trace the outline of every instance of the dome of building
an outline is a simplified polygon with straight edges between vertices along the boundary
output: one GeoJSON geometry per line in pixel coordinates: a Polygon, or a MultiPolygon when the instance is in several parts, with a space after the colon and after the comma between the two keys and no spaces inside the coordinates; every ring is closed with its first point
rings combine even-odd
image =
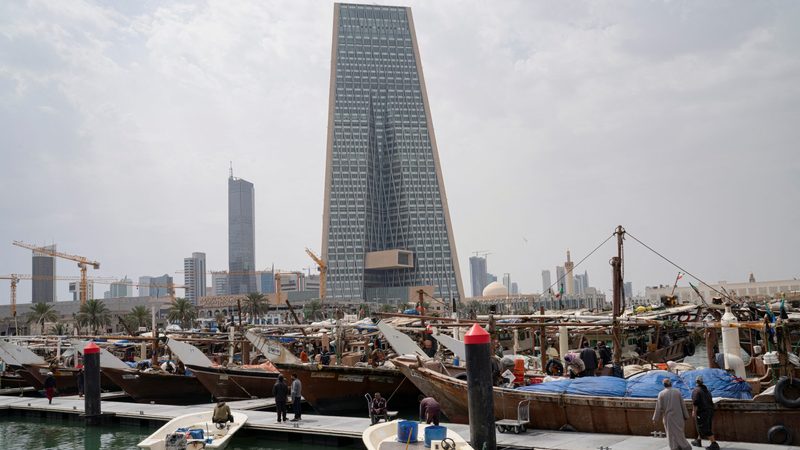
{"type": "Polygon", "coordinates": [[[486,297],[495,296],[504,296],[508,295],[508,289],[501,282],[495,281],[485,287],[482,292],[482,296],[486,297]]]}

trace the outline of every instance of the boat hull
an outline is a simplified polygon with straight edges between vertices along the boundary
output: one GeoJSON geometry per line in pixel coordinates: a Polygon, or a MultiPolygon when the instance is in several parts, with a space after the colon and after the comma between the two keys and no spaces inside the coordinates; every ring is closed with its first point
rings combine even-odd
{"type": "MultiPolygon", "coordinates": [[[[45,381],[47,377],[47,373],[52,371],[56,382],[56,388],[61,393],[76,393],[78,390],[78,384],[77,379],[78,373],[78,369],[61,367],[54,369],[45,365],[26,365],[21,366],[25,369],[18,372],[32,386],[38,389],[43,389],[45,381]]],[[[107,391],[118,390],[121,388],[101,372],[101,388],[107,391]]]]}
{"type": "Polygon", "coordinates": [[[192,376],[178,375],[159,372],[144,372],[133,369],[102,368],[102,372],[136,401],[140,403],[191,404],[207,403],[211,397],[209,393],[196,377],[192,376]]]}
{"type": "Polygon", "coordinates": [[[235,400],[272,397],[272,389],[280,373],[254,369],[238,369],[218,367],[203,367],[187,365],[188,369],[192,371],[199,381],[214,398],[220,400],[235,400]]]}
{"type": "Polygon", "coordinates": [[[320,414],[336,414],[356,412],[365,413],[367,407],[365,395],[379,392],[389,400],[389,409],[395,410],[417,406],[419,389],[412,383],[397,369],[339,366],[322,366],[311,364],[277,364],[278,368],[287,380],[291,381],[291,375],[296,374],[301,382],[303,398],[320,414]]]}
{"type": "Polygon", "coordinates": [[[31,385],[29,381],[15,372],[7,371],[0,374],[0,389],[15,388],[20,388],[27,387],[31,385]]]}
{"type": "MultiPolygon", "coordinates": [[[[556,430],[568,425],[581,432],[622,434],[629,435],[650,435],[653,430],[663,430],[662,423],[654,424],[652,420],[656,399],[644,399],[601,397],[537,393],[494,387],[494,409],[496,419],[513,419],[517,417],[517,405],[524,400],[530,400],[531,428],[556,430]]],[[[717,403],[714,418],[714,430],[716,438],[723,441],[753,442],[766,443],[768,430],[775,425],[782,425],[791,430],[800,430],[800,409],[785,408],[775,403],[762,403],[744,400],[725,400],[717,403]]],[[[468,423],[468,412],[467,383],[425,368],[416,367],[416,362],[394,360],[395,364],[423,393],[435,397],[450,420],[459,423],[468,423]]],[[[696,427],[690,418],[685,424],[686,436],[696,436],[696,427]]],[[[793,444],[800,444],[798,433],[794,433],[793,444]]],[[[687,409],[692,407],[687,399],[687,409]]]]}

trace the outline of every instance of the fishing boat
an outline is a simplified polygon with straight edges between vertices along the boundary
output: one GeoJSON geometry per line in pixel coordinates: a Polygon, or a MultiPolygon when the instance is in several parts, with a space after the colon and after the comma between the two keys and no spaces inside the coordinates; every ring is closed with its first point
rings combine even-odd
{"type": "Polygon", "coordinates": [[[234,420],[221,426],[212,422],[212,412],[202,412],[189,414],[180,416],[170,421],[137,445],[138,447],[153,450],[174,450],[210,449],[221,450],[226,448],[235,434],[247,421],[247,415],[239,412],[231,412],[234,420]]]}
{"type": "Polygon", "coordinates": [[[339,414],[357,412],[363,412],[366,408],[365,395],[379,392],[387,399],[392,409],[401,409],[418,405],[417,398],[420,393],[419,389],[412,383],[396,368],[322,365],[308,363],[306,364],[277,364],[278,368],[287,380],[291,380],[291,375],[296,374],[302,385],[302,393],[305,400],[320,414],[339,414]]]}
{"type": "Polygon", "coordinates": [[[215,399],[226,400],[237,400],[255,398],[264,398],[272,396],[272,389],[280,373],[270,362],[254,365],[231,366],[227,367],[214,364],[200,349],[184,342],[168,338],[166,344],[170,349],[196,377],[215,399]]]}
{"type": "MultiPolygon", "coordinates": [[[[650,435],[653,430],[652,417],[656,402],[655,398],[626,398],[525,391],[511,388],[493,387],[495,418],[502,419],[516,417],[518,404],[522,401],[530,401],[530,428],[557,430],[567,428],[582,432],[634,435],[650,435]]],[[[715,403],[714,428],[717,439],[725,441],[755,442],[764,443],[777,431],[789,432],[791,444],[800,445],[800,435],[795,431],[800,429],[800,408],[790,408],[773,401],[723,399],[715,403]]],[[[447,418],[456,423],[468,423],[468,389],[467,382],[441,372],[441,364],[430,364],[420,365],[417,359],[403,356],[391,361],[425,394],[436,398],[447,418]]],[[[696,436],[694,421],[686,420],[686,436],[696,436]]],[[[689,399],[686,407],[691,408],[689,399]]]]}
{"type": "MultiPolygon", "coordinates": [[[[362,440],[367,450],[423,449],[428,448],[444,450],[473,450],[472,446],[453,430],[447,429],[445,438],[432,440],[429,446],[425,446],[424,440],[414,439],[412,433],[404,431],[405,437],[402,436],[398,437],[398,422],[391,422],[381,423],[371,426],[365,430],[362,436],[362,440]]],[[[425,429],[433,425],[419,424],[418,436],[425,436],[425,429]]]]}

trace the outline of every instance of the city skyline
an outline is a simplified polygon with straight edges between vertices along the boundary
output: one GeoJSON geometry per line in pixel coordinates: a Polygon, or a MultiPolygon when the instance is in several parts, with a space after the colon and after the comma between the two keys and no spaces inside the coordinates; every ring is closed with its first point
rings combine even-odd
{"type": "MultiPolygon", "coordinates": [[[[798,70],[800,6],[792,3],[717,5],[659,3],[618,8],[594,4],[552,5],[505,3],[456,8],[437,2],[380,2],[412,6],[417,28],[462,277],[469,278],[468,256],[478,249],[491,249],[494,273],[511,272],[522,292],[539,292],[541,270],[562,262],[565,247],[578,262],[619,225],[707,281],[746,281],[750,271],[763,280],[800,277],[800,272],[790,255],[800,249],[800,238],[791,227],[800,217],[793,205],[800,196],[800,165],[793,149],[800,97],[793,74],[798,70]]],[[[187,10],[176,3],[103,5],[76,1],[69,10],[42,3],[4,3],[0,21],[7,31],[0,74],[0,157],[0,186],[15,194],[1,201],[0,274],[28,273],[31,253],[10,247],[11,240],[58,244],[59,249],[103,262],[97,276],[172,274],[181,269],[184,257],[199,249],[207,253],[210,270],[227,268],[226,172],[230,160],[260,189],[256,204],[256,260],[293,270],[310,265],[303,248],[320,249],[321,218],[333,3],[299,1],[285,4],[199,2],[187,10]]],[[[636,289],[673,282],[677,270],[627,239],[625,273],[636,289]]],[[[605,293],[611,287],[608,260],[617,250],[608,244],[575,270],[592,272],[592,284],[605,293]]],[[[56,260],[58,276],[78,276],[74,263],[56,260]]],[[[30,282],[20,282],[19,301],[31,299],[30,282]]],[[[69,298],[66,282],[58,282],[58,300],[69,298]]],[[[8,303],[8,290],[1,285],[0,303],[8,303]]]]}

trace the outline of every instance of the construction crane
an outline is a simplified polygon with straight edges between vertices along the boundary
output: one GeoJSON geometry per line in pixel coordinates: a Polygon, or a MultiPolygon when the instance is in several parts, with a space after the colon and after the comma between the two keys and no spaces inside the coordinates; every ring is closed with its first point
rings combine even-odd
{"type": "Polygon", "coordinates": [[[326,293],[326,278],[328,267],[325,261],[324,261],[308,248],[305,248],[305,251],[309,256],[317,265],[318,269],[320,273],[320,284],[319,291],[320,301],[320,305],[323,305],[326,293]]]}
{"type": "Polygon", "coordinates": [[[13,241],[13,245],[31,250],[38,253],[53,257],[57,257],[77,262],[77,264],[81,272],[79,298],[82,305],[86,303],[88,295],[87,267],[91,265],[93,269],[100,269],[100,262],[91,260],[85,257],[77,255],[73,255],[55,251],[45,247],[39,247],[19,241],[13,241]]]}

